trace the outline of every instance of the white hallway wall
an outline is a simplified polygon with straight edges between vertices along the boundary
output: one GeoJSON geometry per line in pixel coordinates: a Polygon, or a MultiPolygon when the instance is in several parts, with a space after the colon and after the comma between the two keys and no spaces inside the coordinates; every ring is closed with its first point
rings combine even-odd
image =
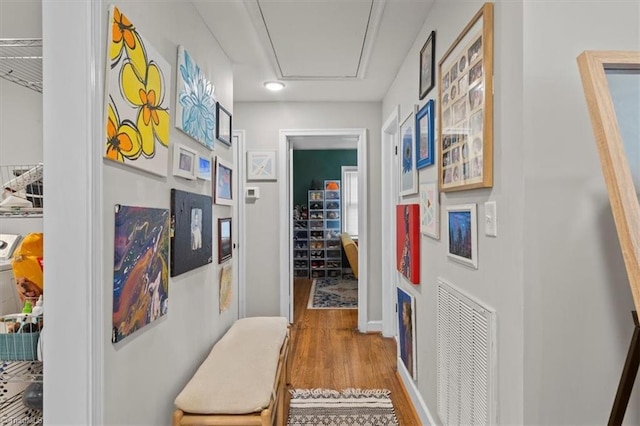
{"type": "MultiPolygon", "coordinates": [[[[369,174],[369,207],[371,214],[369,218],[369,289],[368,312],[369,320],[380,320],[381,316],[380,221],[380,142],[381,112],[379,103],[287,103],[283,102],[263,103],[240,102],[234,105],[234,128],[246,130],[246,150],[278,150],[280,129],[317,129],[368,128],[369,148],[368,168],[369,174]]],[[[247,300],[247,315],[279,315],[280,280],[288,278],[279,276],[279,241],[283,232],[278,226],[281,204],[278,182],[251,182],[250,185],[260,187],[260,199],[253,204],[246,204],[247,268],[246,282],[247,300]]]]}
{"type": "MultiPolygon", "coordinates": [[[[633,327],[631,312],[634,308],[582,88],[576,58],[584,50],[640,50],[640,3],[623,1],[565,1],[545,2],[525,1],[524,6],[524,150],[525,208],[524,281],[525,295],[524,320],[525,424],[548,425],[570,424],[601,425],[607,422],[628,348],[633,327]]],[[[640,388],[635,386],[624,424],[640,424],[640,388]]]]}
{"type": "MultiPolygon", "coordinates": [[[[415,286],[400,278],[400,285],[416,297],[417,370],[418,374],[416,385],[431,413],[437,420],[437,277],[441,277],[497,311],[497,383],[498,389],[497,400],[499,424],[521,424],[523,408],[523,334],[522,240],[523,228],[522,160],[521,131],[522,55],[520,30],[522,19],[522,5],[518,2],[505,1],[496,3],[494,9],[494,184],[492,188],[441,194],[441,237],[439,241],[421,235],[421,285],[415,286]],[[447,259],[445,217],[447,205],[477,203],[478,231],[478,270],[473,270],[447,259]],[[496,201],[498,216],[498,238],[485,237],[483,223],[484,201],[496,201]]],[[[432,30],[436,30],[436,65],[467,23],[481,7],[482,1],[436,2],[383,102],[383,117],[388,116],[394,107],[400,103],[401,122],[417,103],[422,107],[430,98],[436,100],[436,124],[439,112],[437,98],[438,84],[421,102],[418,97],[419,67],[419,52],[432,30]]],[[[434,166],[419,170],[419,182],[438,182],[437,162],[434,166]]],[[[402,203],[419,203],[417,195],[402,198],[402,203]]]]}
{"type": "MultiPolygon", "coordinates": [[[[237,302],[221,315],[218,311],[219,266],[215,262],[169,279],[169,309],[167,315],[115,344],[110,343],[112,323],[113,287],[114,204],[119,204],[169,209],[171,187],[211,196],[211,184],[200,181],[191,182],[171,176],[171,153],[167,167],[170,176],[163,178],[93,158],[99,170],[87,169],[79,159],[74,178],[91,182],[97,176],[103,183],[95,196],[101,209],[70,223],[78,212],[73,206],[79,205],[90,211],[80,193],[68,193],[63,190],[68,151],[87,142],[87,134],[103,135],[101,119],[96,129],[90,127],[90,120],[83,116],[88,108],[103,111],[103,99],[93,99],[90,107],[81,87],[87,87],[86,72],[90,65],[84,55],[51,55],[45,70],[45,82],[53,82],[45,90],[45,142],[52,143],[65,127],[63,111],[73,111],[81,126],[77,132],[66,133],[60,150],[45,148],[45,160],[51,172],[52,192],[57,196],[56,208],[45,219],[45,232],[54,236],[45,241],[46,279],[51,286],[47,300],[47,319],[52,326],[45,355],[48,367],[45,371],[45,421],[49,424],[89,424],[85,412],[90,401],[98,397],[103,411],[101,424],[126,425],[170,425],[174,399],[207,354],[214,343],[238,316],[237,302]],[[78,259],[88,249],[98,253],[98,282],[85,279],[91,274],[75,273],[84,269],[84,263],[69,269],[70,246],[78,250],[78,259]],[[91,225],[102,218],[102,227],[94,247],[86,247],[92,233],[91,225]],[[96,305],[87,307],[87,286],[93,286],[99,292],[96,305]],[[93,328],[72,323],[74,307],[88,315],[80,315],[80,321],[99,325],[93,328]],[[101,389],[86,377],[91,370],[104,381],[101,389]],[[64,78],[70,70],[75,73],[71,83],[64,78]],[[98,373],[91,365],[102,358],[98,373]],[[86,348],[100,353],[90,358],[86,348]]],[[[178,45],[183,45],[216,87],[217,99],[232,111],[233,97],[231,64],[191,3],[174,0],[151,3],[146,1],[122,0],[117,5],[131,20],[143,36],[173,68],[165,83],[172,88],[166,95],[171,104],[170,144],[181,143],[205,155],[211,152],[175,128],[176,64],[178,45]]],[[[91,2],[56,2],[45,4],[45,41],[55,45],[71,38],[85,44],[91,27],[55,25],[56,19],[75,15],[85,22],[91,2]]],[[[101,71],[105,62],[107,38],[112,29],[106,26],[109,2],[100,2],[96,9],[103,27],[99,39],[100,48],[95,54],[101,71]]],[[[215,205],[213,209],[213,220],[231,215],[231,207],[215,205]]],[[[231,162],[231,149],[217,144],[215,154],[231,162]]],[[[98,80],[98,93],[102,93],[104,78],[98,80]]],[[[213,259],[217,259],[217,247],[214,243],[213,259]]]]}

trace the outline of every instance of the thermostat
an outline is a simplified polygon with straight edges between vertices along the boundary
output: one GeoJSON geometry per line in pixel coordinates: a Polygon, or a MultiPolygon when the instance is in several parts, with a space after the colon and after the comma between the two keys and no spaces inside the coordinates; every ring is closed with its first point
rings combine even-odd
{"type": "Polygon", "coordinates": [[[247,187],[246,190],[246,195],[245,195],[247,199],[259,199],[260,197],[260,192],[258,187],[247,187]]]}

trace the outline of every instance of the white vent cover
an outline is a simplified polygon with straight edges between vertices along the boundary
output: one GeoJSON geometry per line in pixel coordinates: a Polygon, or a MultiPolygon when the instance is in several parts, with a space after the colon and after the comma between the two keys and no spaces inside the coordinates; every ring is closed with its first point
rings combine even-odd
{"type": "Polygon", "coordinates": [[[438,414],[442,423],[446,425],[488,425],[495,422],[495,406],[494,401],[495,389],[494,368],[495,354],[495,312],[475,302],[440,279],[438,279],[437,353],[438,405],[438,414]]]}

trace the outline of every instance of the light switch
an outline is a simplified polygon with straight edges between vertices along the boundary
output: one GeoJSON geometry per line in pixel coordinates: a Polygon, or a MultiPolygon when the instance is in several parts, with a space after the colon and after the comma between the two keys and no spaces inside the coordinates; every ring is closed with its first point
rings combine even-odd
{"type": "Polygon", "coordinates": [[[485,226],[485,235],[495,237],[497,237],[497,210],[495,201],[484,202],[485,226]]]}

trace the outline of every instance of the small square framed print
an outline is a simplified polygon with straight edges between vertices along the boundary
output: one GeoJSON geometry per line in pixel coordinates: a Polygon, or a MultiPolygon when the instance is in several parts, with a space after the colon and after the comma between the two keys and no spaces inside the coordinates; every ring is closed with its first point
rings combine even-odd
{"type": "Polygon", "coordinates": [[[201,179],[207,181],[211,181],[212,177],[212,160],[210,156],[202,156],[198,155],[198,166],[197,175],[198,179],[201,179]]]}
{"type": "Polygon", "coordinates": [[[174,149],[173,153],[174,157],[173,166],[173,175],[185,178],[191,180],[195,180],[197,175],[197,169],[198,155],[196,151],[179,144],[174,144],[174,149]]]}
{"type": "Polygon", "coordinates": [[[276,151],[249,151],[247,154],[247,180],[252,181],[273,181],[277,180],[276,157],[276,151]]]}

